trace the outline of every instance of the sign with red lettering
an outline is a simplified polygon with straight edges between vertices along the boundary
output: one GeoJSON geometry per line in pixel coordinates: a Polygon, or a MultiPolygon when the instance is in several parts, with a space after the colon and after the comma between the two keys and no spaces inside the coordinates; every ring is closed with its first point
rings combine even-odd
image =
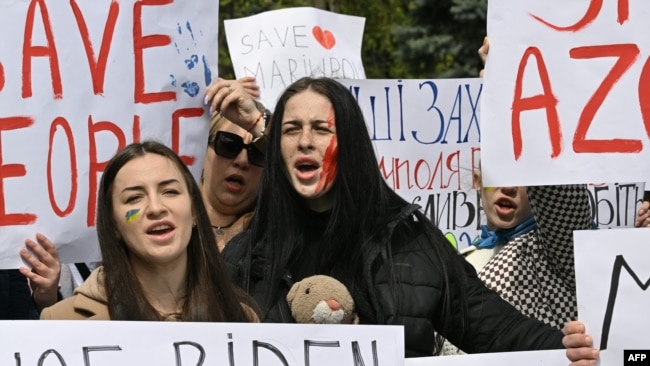
{"type": "Polygon", "coordinates": [[[0,235],[3,240],[0,249],[0,268],[14,268],[22,264],[18,252],[25,239],[40,231],[57,244],[62,262],[99,260],[94,228],[96,207],[96,191],[103,168],[113,154],[128,143],[148,139],[156,139],[171,146],[189,166],[195,176],[199,177],[206,146],[208,124],[207,112],[203,105],[203,95],[217,64],[217,35],[218,1],[194,1],[192,6],[172,0],[109,0],[31,1],[6,0],[0,6],[0,32],[3,36],[0,46],[0,235]]]}
{"type": "Polygon", "coordinates": [[[229,51],[237,78],[254,75],[261,89],[261,100],[268,108],[272,108],[282,91],[293,82],[304,76],[325,76],[340,79],[365,79],[365,73],[361,57],[361,49],[365,18],[339,14],[309,7],[297,7],[270,11],[245,18],[226,20],[224,22],[229,51]]]}
{"type": "MultiPolygon", "coordinates": [[[[359,80],[345,79],[340,81],[350,89],[363,111],[368,130],[375,147],[380,170],[388,185],[409,202],[418,204],[425,215],[439,227],[453,245],[460,250],[467,248],[480,233],[480,226],[487,224],[479,194],[472,186],[472,172],[479,168],[482,124],[479,118],[479,106],[483,91],[482,79],[477,78],[467,79],[414,79],[400,80],[366,79],[359,80]]],[[[600,183],[588,185],[593,220],[600,228],[633,227],[637,211],[642,201],[644,189],[643,183],[600,183]]]]}
{"type": "Polygon", "coordinates": [[[483,127],[482,159],[485,184],[493,186],[511,186],[612,181],[646,181],[650,175],[650,44],[646,36],[650,2],[586,0],[538,1],[534,0],[509,0],[488,3],[488,33],[490,47],[485,76],[485,93],[481,106],[483,127]]]}

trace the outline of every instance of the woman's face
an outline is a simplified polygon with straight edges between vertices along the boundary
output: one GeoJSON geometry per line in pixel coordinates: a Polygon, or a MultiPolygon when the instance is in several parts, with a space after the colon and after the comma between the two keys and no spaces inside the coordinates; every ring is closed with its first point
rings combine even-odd
{"type": "Polygon", "coordinates": [[[193,224],[192,205],[186,182],[181,172],[173,162],[164,156],[149,153],[141,157],[135,158],[124,165],[116,175],[111,191],[111,197],[113,205],[113,216],[116,223],[119,236],[123,239],[131,253],[131,259],[134,265],[140,264],[144,266],[179,263],[187,263],[187,248],[191,235],[193,224]]]}
{"type": "MultiPolygon", "coordinates": [[[[209,208],[226,215],[239,215],[249,210],[257,196],[261,176],[264,168],[249,163],[247,149],[242,149],[237,156],[231,159],[217,155],[211,145],[207,150],[203,171],[203,194],[209,208]]],[[[243,138],[244,143],[249,144],[253,136],[245,130],[229,121],[225,120],[220,122],[218,130],[233,133],[243,138]]]]}
{"type": "Polygon", "coordinates": [[[338,148],[333,106],[325,96],[308,89],[293,96],[287,101],[282,119],[281,134],[281,152],[291,183],[299,195],[306,199],[309,206],[314,211],[321,212],[330,209],[332,205],[332,194],[331,189],[337,175],[337,160],[338,148]]]}
{"type": "Polygon", "coordinates": [[[525,187],[483,187],[480,181],[480,176],[475,176],[475,184],[481,193],[482,204],[487,220],[487,225],[490,230],[505,229],[509,229],[514,227],[533,216],[532,210],[529,203],[525,187]]]}

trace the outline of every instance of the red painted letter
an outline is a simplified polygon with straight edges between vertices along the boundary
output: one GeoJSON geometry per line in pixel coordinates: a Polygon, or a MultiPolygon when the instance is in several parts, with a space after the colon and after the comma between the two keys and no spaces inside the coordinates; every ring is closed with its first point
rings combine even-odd
{"type": "MultiPolygon", "coordinates": [[[[543,24],[557,31],[563,32],[568,31],[573,32],[577,32],[583,29],[595,20],[598,16],[602,8],[603,0],[591,0],[590,4],[584,16],[579,21],[572,25],[563,27],[552,24],[541,18],[533,14],[531,16],[543,24]]],[[[617,23],[622,24],[629,19],[629,0],[618,0],[618,12],[617,23]]]]}
{"type": "Polygon", "coordinates": [[[618,16],[617,20],[619,24],[622,24],[629,19],[629,0],[619,0],[618,3],[618,16]]]}
{"type": "Polygon", "coordinates": [[[57,53],[48,13],[44,0],[32,0],[28,8],[25,26],[23,46],[22,77],[22,98],[32,97],[31,75],[32,57],[48,57],[49,59],[54,97],[58,99],[62,98],[62,86],[57,53]],[[35,5],[38,3],[44,28],[44,32],[47,40],[47,46],[34,46],[31,44],[34,24],[35,5]]]}
{"type": "MultiPolygon", "coordinates": [[[[21,225],[29,225],[36,221],[37,216],[29,213],[19,213],[7,214],[5,204],[4,179],[8,177],[20,177],[26,175],[26,170],[23,164],[3,164],[2,157],[2,145],[0,140],[0,226],[21,225]]],[[[19,116],[17,117],[12,117],[0,118],[0,132],[28,127],[34,123],[33,117],[19,116]]]]}
{"type": "Polygon", "coordinates": [[[122,130],[116,125],[107,121],[93,123],[91,115],[88,119],[89,145],[89,193],[87,219],[87,226],[90,227],[95,224],[95,220],[97,200],[97,191],[98,187],[97,174],[103,172],[107,164],[107,161],[102,162],[98,162],[95,134],[104,131],[112,133],[116,137],[118,144],[116,152],[122,150],[126,145],[126,139],[122,130]]]}
{"type": "Polygon", "coordinates": [[[138,115],[134,115],[133,127],[132,128],[133,142],[140,142],[141,129],[140,126],[140,116],[138,115]]]}
{"type": "Polygon", "coordinates": [[[650,139],[650,58],[648,58],[645,63],[641,73],[639,81],[638,94],[642,117],[647,134],[650,139]]]}
{"type": "Polygon", "coordinates": [[[157,34],[145,36],[142,35],[142,6],[149,5],[165,5],[173,2],[173,0],[139,0],[134,3],[133,20],[133,36],[135,64],[135,84],[134,99],[135,103],[141,103],[146,104],[155,102],[176,100],[176,93],[172,91],[146,93],[145,91],[143,49],[147,48],[170,45],[172,39],[167,35],[157,34]]]}
{"type": "Polygon", "coordinates": [[[105,73],[108,56],[119,11],[119,5],[116,0],[112,0],[110,6],[104,30],[99,54],[96,61],[88,29],[82,13],[75,0],[70,0],[70,2],[82,39],[87,58],[93,84],[93,90],[95,94],[102,94],[103,92],[105,73]]]}
{"type": "Polygon", "coordinates": [[[580,116],[578,124],[574,135],[573,146],[574,151],[580,153],[603,153],[607,152],[630,153],[640,152],[643,147],[641,140],[622,139],[600,140],[590,140],[586,139],[586,135],[595,115],[609,92],[625,72],[629,69],[639,56],[640,51],[636,45],[632,44],[620,44],[618,45],[608,45],[590,46],[574,48],[570,50],[570,57],[576,59],[587,59],[603,57],[618,57],[618,60],[600,85],[585,106],[583,111],[580,116]]]}
{"type": "Polygon", "coordinates": [[[518,70],[512,107],[512,131],[515,159],[518,160],[522,153],[521,114],[522,111],[541,109],[544,108],[546,111],[552,150],[551,158],[556,158],[562,152],[562,136],[559,118],[556,107],[558,101],[553,94],[547,69],[540,51],[534,47],[530,47],[525,52],[520,62],[518,70]],[[522,97],[523,89],[523,76],[528,60],[531,56],[535,57],[542,87],[543,89],[543,94],[525,98],[522,97]]]}
{"type": "Polygon", "coordinates": [[[180,155],[179,141],[180,139],[180,119],[183,118],[199,117],[203,115],[205,109],[201,108],[187,108],[174,111],[172,115],[172,150],[178,154],[181,159],[185,164],[189,166],[193,165],[195,158],[194,156],[190,156],[180,155]]]}
{"type": "Polygon", "coordinates": [[[4,67],[0,62],[0,90],[1,92],[4,87],[5,83],[4,67]]]}
{"type": "Polygon", "coordinates": [[[76,202],[77,192],[77,166],[73,134],[70,126],[65,118],[61,117],[57,117],[53,122],[50,128],[49,139],[49,145],[47,165],[47,173],[48,191],[50,203],[56,215],[60,217],[64,217],[70,214],[73,210],[76,202]],[[70,195],[67,207],[65,209],[61,210],[56,201],[53,188],[52,169],[52,148],[54,141],[54,137],[59,126],[62,128],[65,133],[70,157],[71,184],[70,195]]]}
{"type": "Polygon", "coordinates": [[[572,25],[564,27],[554,25],[535,15],[531,14],[531,16],[540,22],[553,29],[560,32],[565,31],[575,32],[580,31],[596,19],[600,12],[603,4],[603,0],[591,0],[590,4],[584,16],[579,21],[572,25]]]}

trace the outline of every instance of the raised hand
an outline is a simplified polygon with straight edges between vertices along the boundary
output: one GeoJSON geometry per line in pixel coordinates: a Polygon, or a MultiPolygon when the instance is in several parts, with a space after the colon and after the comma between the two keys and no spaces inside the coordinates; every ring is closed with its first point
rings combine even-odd
{"type": "Polygon", "coordinates": [[[26,248],[20,249],[20,257],[32,268],[20,267],[19,270],[23,275],[29,279],[30,286],[32,290],[34,301],[38,310],[52,305],[57,302],[58,296],[58,289],[61,271],[61,265],[55,245],[46,237],[42,234],[36,233],[36,242],[28,238],[25,241],[26,248]]]}

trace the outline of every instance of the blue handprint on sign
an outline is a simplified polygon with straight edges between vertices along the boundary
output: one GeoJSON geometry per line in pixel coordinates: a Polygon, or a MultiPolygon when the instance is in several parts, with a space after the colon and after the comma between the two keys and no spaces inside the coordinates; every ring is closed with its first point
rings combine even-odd
{"type": "MultiPolygon", "coordinates": [[[[183,47],[179,46],[178,41],[174,40],[174,45],[178,54],[189,53],[188,57],[184,57],[184,61],[185,67],[189,70],[194,70],[201,62],[203,70],[203,75],[204,83],[206,87],[211,83],[212,77],[205,54],[200,57],[196,53],[192,53],[192,51],[196,46],[195,36],[189,21],[185,22],[185,27],[182,27],[180,23],[177,24],[177,32],[181,40],[184,33],[184,28],[191,39],[191,45],[183,47]]],[[[195,97],[199,94],[201,87],[196,81],[188,80],[180,83],[180,86],[186,94],[191,97],[195,97]]],[[[178,87],[179,85],[174,74],[170,75],[172,87],[178,87]]],[[[199,33],[202,37],[202,32],[199,33]]]]}

